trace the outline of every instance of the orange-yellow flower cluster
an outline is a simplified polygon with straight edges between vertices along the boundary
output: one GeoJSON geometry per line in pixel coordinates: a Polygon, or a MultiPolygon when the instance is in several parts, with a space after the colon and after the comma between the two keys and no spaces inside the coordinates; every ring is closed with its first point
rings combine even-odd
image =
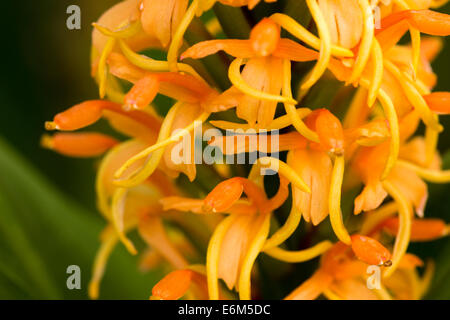
{"type": "MultiPolygon", "coordinates": [[[[438,116],[450,114],[450,92],[431,92],[437,81],[430,64],[441,48],[441,40],[435,36],[450,35],[450,16],[428,9],[441,5],[443,1],[425,0],[305,0],[313,23],[303,25],[281,10],[275,0],[265,0],[280,11],[256,21],[247,39],[218,38],[221,28],[215,16],[207,24],[217,26],[203,30],[207,37],[189,47],[185,39],[193,24],[202,24],[203,14],[211,11],[216,2],[250,11],[260,0],[124,0],[108,10],[93,24],[91,68],[99,87],[100,100],[86,101],[57,114],[45,129],[62,131],[42,139],[42,145],[67,156],[93,157],[106,153],[98,169],[96,187],[99,210],[107,221],[95,262],[89,292],[92,298],[99,297],[99,286],[109,255],[119,241],[133,254],[139,251],[126,233],[136,229],[147,246],[141,253],[141,268],[148,269],[163,264],[170,272],[152,290],[151,299],[227,299],[256,297],[263,278],[254,262],[262,253],[285,263],[297,263],[320,257],[319,269],[308,280],[286,295],[286,299],[314,299],[321,295],[331,299],[417,299],[423,296],[432,276],[432,262],[428,262],[422,278],[416,270],[424,264],[420,258],[407,252],[410,241],[427,241],[446,236],[449,229],[443,220],[426,218],[427,183],[450,183],[450,171],[441,170],[441,161],[436,146],[442,128],[438,116]],[[211,171],[223,181],[211,189],[201,189],[194,198],[191,188],[180,184],[179,174],[185,175],[194,190],[203,177],[198,177],[194,151],[186,164],[174,161],[172,154],[177,142],[192,133],[198,123],[205,128],[270,130],[283,129],[278,136],[280,151],[287,151],[286,162],[271,156],[262,157],[252,164],[248,177],[237,176],[236,165],[213,164],[211,171]],[[312,87],[320,89],[324,78],[333,78],[341,82],[341,88],[348,98],[339,108],[332,105],[313,106],[303,104],[312,87]],[[314,229],[330,223],[334,234],[326,234],[307,249],[287,250],[285,243],[298,229],[302,217],[314,229]],[[217,55],[228,70],[229,88],[218,88],[213,78],[214,70],[199,59],[217,55]],[[100,133],[72,132],[89,126],[103,118],[127,139],[114,138],[100,133]],[[277,167],[279,179],[278,190],[269,198],[261,170],[277,167]],[[155,110],[153,101],[160,94],[175,100],[164,117],[155,110]],[[383,274],[379,286],[373,290],[367,283],[369,266],[379,267],[383,274]],[[361,191],[353,199],[353,212],[342,212],[341,198],[351,196],[347,191],[356,187],[361,191]],[[292,199],[287,219],[276,219],[278,210],[288,199],[292,199]],[[152,58],[149,50],[161,50],[168,58],[160,60],[152,58]],[[398,44],[407,31],[410,35],[410,44],[398,44]],[[421,121],[426,126],[424,137],[416,133],[421,121]]],[[[222,146],[232,140],[210,141],[210,145],[222,146]]],[[[256,150],[267,152],[267,146],[257,144],[256,150]]]]}

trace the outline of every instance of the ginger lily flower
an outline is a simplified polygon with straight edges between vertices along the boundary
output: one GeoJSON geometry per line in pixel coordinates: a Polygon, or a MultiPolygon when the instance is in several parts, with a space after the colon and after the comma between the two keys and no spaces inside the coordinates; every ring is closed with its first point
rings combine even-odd
{"type": "Polygon", "coordinates": [[[270,19],[265,18],[252,29],[249,40],[212,40],[199,43],[190,48],[181,55],[181,59],[190,58],[198,59],[222,50],[237,58],[230,67],[229,76],[234,86],[222,94],[216,103],[226,105],[230,107],[237,106],[237,115],[253,126],[257,123],[260,128],[266,128],[273,119],[277,102],[287,102],[296,104],[294,99],[280,96],[284,76],[281,72],[283,68],[283,59],[295,61],[309,61],[317,58],[317,52],[306,48],[288,39],[280,39],[280,27],[270,19]],[[239,68],[244,62],[244,58],[248,60],[241,75],[239,68]]]}
{"type": "MultiPolygon", "coordinates": [[[[370,264],[379,265],[378,255],[389,257],[389,251],[374,239],[359,235],[352,235],[352,249],[340,242],[336,244],[322,256],[320,267],[312,276],[288,295],[285,299],[292,300],[305,300],[314,299],[322,294],[329,299],[336,300],[356,300],[360,299],[371,300],[390,300],[394,298],[405,299],[416,299],[425,293],[430,280],[430,273],[432,273],[432,263],[422,279],[414,272],[416,267],[423,264],[419,258],[409,254],[404,256],[400,266],[396,272],[399,277],[392,277],[382,281],[377,289],[369,289],[366,283],[371,273],[368,268],[370,264]],[[409,278],[405,279],[398,275],[406,273],[414,277],[413,282],[409,278]]],[[[389,260],[384,260],[385,268],[389,270],[389,260]]]]}
{"type": "MultiPolygon", "coordinates": [[[[63,155],[86,158],[104,155],[98,168],[96,187],[98,209],[107,221],[95,261],[88,294],[96,299],[108,258],[117,243],[122,243],[132,255],[141,251],[127,235],[135,230],[145,244],[139,262],[142,271],[160,266],[169,273],[153,288],[150,299],[218,299],[259,297],[261,281],[273,281],[274,274],[263,274],[270,259],[255,263],[263,253],[279,263],[293,264],[321,257],[319,267],[311,277],[288,295],[286,299],[313,299],[322,294],[329,299],[416,299],[424,296],[433,274],[433,262],[427,262],[422,278],[416,269],[425,265],[419,258],[406,252],[410,241],[428,241],[447,236],[450,228],[444,220],[424,218],[428,192],[427,183],[450,183],[450,170],[442,170],[437,144],[442,127],[438,117],[450,114],[450,92],[431,92],[438,81],[430,65],[443,44],[435,37],[421,38],[421,33],[437,36],[450,35],[450,16],[428,10],[442,1],[305,0],[312,17],[311,32],[286,14],[277,12],[266,18],[257,10],[251,13],[253,24],[248,40],[216,39],[201,24],[216,11],[194,21],[218,2],[226,6],[254,8],[261,0],[125,0],[107,11],[93,26],[91,68],[98,85],[101,100],[85,101],[58,114],[45,125],[46,129],[60,131],[42,138],[41,145],[63,155]],[[252,166],[238,166],[198,164],[196,125],[227,130],[252,129],[244,137],[244,144],[236,143],[236,136],[214,136],[208,146],[220,148],[224,155],[259,152],[252,166]],[[222,70],[213,70],[209,59],[191,65],[178,61],[178,54],[189,27],[189,40],[198,42],[181,54],[180,59],[198,59],[223,51],[235,58],[228,67],[228,77],[233,85],[222,93],[208,83],[209,79],[221,80],[222,70]],[[341,87],[326,108],[312,101],[327,68],[341,87]],[[100,133],[80,131],[103,119],[126,140],[100,133]],[[158,116],[153,106],[159,93],[175,101],[163,117],[158,116]],[[167,58],[159,61],[139,53],[148,48],[167,50],[167,58]],[[369,266],[383,272],[378,289],[370,289],[369,266]],[[319,224],[328,217],[338,242],[333,244],[334,234],[319,224]],[[304,239],[298,229],[302,215],[308,224],[304,239]],[[399,40],[409,29],[411,45],[398,45],[399,40]],[[277,172],[275,189],[269,186],[272,179],[264,179],[268,172],[277,172]],[[316,60],[310,72],[302,72],[301,63],[316,60]],[[341,207],[341,201],[354,204],[353,211],[344,222],[343,215],[353,208],[341,207]],[[281,27],[301,42],[281,38],[281,27]],[[420,120],[426,125],[424,137],[416,134],[420,120]],[[277,104],[283,103],[285,114],[278,115],[277,104]],[[361,186],[361,193],[355,197],[351,192],[361,186]],[[293,95],[307,107],[298,107],[293,95]],[[281,156],[285,161],[276,158],[274,153],[285,152],[281,156]],[[378,29],[374,18],[382,18],[378,29]],[[205,266],[192,264],[203,259],[205,266]],[[247,123],[235,123],[236,116],[247,123]],[[381,12],[371,12],[375,4],[381,12]],[[182,173],[188,177],[175,180],[182,173]]],[[[212,21],[220,23],[224,17],[220,15],[212,21]]],[[[217,63],[227,64],[227,59],[216,59],[217,63]]],[[[229,25],[223,25],[224,33],[229,34],[229,25]]],[[[293,269],[279,270],[285,276],[293,269]]]]}

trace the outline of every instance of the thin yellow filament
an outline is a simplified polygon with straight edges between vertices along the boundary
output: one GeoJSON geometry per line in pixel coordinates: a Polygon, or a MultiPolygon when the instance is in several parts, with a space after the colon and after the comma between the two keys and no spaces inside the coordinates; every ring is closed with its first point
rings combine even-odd
{"type": "Polygon", "coordinates": [[[94,27],[105,36],[110,37],[121,39],[124,39],[132,37],[142,30],[141,27],[141,23],[139,19],[137,20],[117,29],[113,31],[94,22],[92,25],[94,27]]]}
{"type": "Polygon", "coordinates": [[[253,166],[249,175],[249,179],[253,180],[254,176],[259,174],[258,170],[261,168],[267,168],[272,170],[277,171],[291,182],[294,186],[298,188],[302,191],[308,193],[312,193],[309,187],[297,173],[290,166],[276,158],[270,157],[260,157],[257,161],[253,166]]]}
{"type": "Polygon", "coordinates": [[[332,227],[335,233],[339,240],[346,244],[351,245],[351,240],[347,230],[346,229],[343,222],[341,208],[341,191],[343,178],[344,174],[345,160],[343,156],[337,156],[335,159],[333,168],[332,173],[328,203],[330,215],[330,219],[332,227]]]}
{"type": "Polygon", "coordinates": [[[91,299],[98,299],[99,295],[99,288],[100,282],[104,274],[105,269],[107,261],[118,240],[117,236],[110,227],[109,229],[105,229],[106,233],[96,254],[93,266],[92,277],[89,283],[88,288],[88,294],[91,299]]]}
{"type": "Polygon", "coordinates": [[[256,222],[261,225],[258,231],[253,239],[245,256],[242,263],[241,268],[238,285],[239,289],[239,296],[241,300],[251,300],[251,271],[255,261],[261,250],[267,238],[269,232],[270,224],[271,213],[261,214],[261,216],[262,222],[256,222]]]}
{"type": "Polygon", "coordinates": [[[118,236],[120,241],[121,241],[129,252],[133,255],[137,254],[137,251],[131,240],[126,237],[124,230],[124,217],[125,205],[127,193],[127,189],[123,188],[117,188],[113,195],[112,202],[112,219],[113,225],[118,236]]]}
{"type": "Polygon", "coordinates": [[[106,43],[101,54],[98,66],[99,88],[99,94],[100,98],[104,98],[106,91],[107,69],[106,62],[107,58],[112,51],[115,45],[116,41],[114,38],[109,38],[106,43]]]}
{"type": "Polygon", "coordinates": [[[297,101],[291,98],[275,95],[265,92],[256,89],[247,84],[243,78],[240,72],[240,68],[244,61],[242,58],[236,58],[230,65],[228,75],[230,80],[235,87],[244,93],[254,98],[264,100],[285,103],[297,104],[297,101]]]}
{"type": "Polygon", "coordinates": [[[293,200],[292,208],[289,215],[285,222],[285,224],[278,229],[264,244],[263,251],[271,250],[269,249],[276,247],[281,244],[291,236],[297,228],[301,220],[301,212],[295,205],[293,200]]]}
{"type": "Polygon", "coordinates": [[[380,287],[379,289],[375,289],[374,292],[381,300],[393,300],[391,295],[387,289],[380,283],[379,285],[380,287]]]}
{"type": "Polygon", "coordinates": [[[331,56],[331,36],[329,32],[327,24],[317,3],[316,0],[305,0],[308,6],[312,16],[316,24],[320,38],[320,53],[318,61],[305,81],[302,83],[301,88],[302,91],[306,91],[313,86],[326,70],[331,56]]]}
{"type": "Polygon", "coordinates": [[[420,60],[420,50],[421,42],[420,31],[413,27],[411,26],[409,27],[411,39],[412,53],[412,58],[413,72],[414,78],[415,80],[417,74],[419,62],[420,60]]]}
{"type": "MultiPolygon", "coordinates": [[[[232,130],[243,129],[241,130],[255,129],[278,130],[292,125],[292,121],[290,115],[284,115],[274,119],[267,127],[261,128],[258,124],[254,125],[238,123],[228,121],[218,120],[212,120],[208,122],[218,128],[225,130],[232,130]]],[[[312,112],[309,108],[300,108],[296,109],[294,108],[299,118],[302,119],[304,118],[312,112]]]]}
{"type": "Polygon", "coordinates": [[[385,189],[397,203],[399,212],[399,228],[395,243],[393,252],[392,257],[392,265],[386,269],[383,275],[386,278],[392,275],[397,268],[406,251],[409,244],[411,231],[411,222],[413,214],[413,210],[410,202],[405,197],[393,184],[386,180],[383,182],[383,186],[385,189]]]}
{"type": "Polygon", "coordinates": [[[431,3],[430,7],[433,8],[438,8],[446,4],[449,0],[432,0],[431,3]]]}
{"type": "Polygon", "coordinates": [[[126,170],[132,166],[135,162],[152,154],[150,159],[146,163],[143,168],[129,178],[122,180],[116,180],[115,183],[123,187],[130,187],[138,184],[148,177],[147,173],[152,173],[155,169],[164,152],[164,147],[169,143],[163,144],[161,143],[167,141],[170,135],[171,127],[181,103],[176,103],[169,111],[164,120],[161,126],[157,142],[156,144],[142,151],[125,162],[124,165],[115,172],[115,178],[117,179],[121,177],[126,170]]]}
{"type": "MultiPolygon", "coordinates": [[[[378,98],[383,108],[386,117],[389,122],[391,138],[390,141],[390,150],[386,164],[382,174],[381,180],[385,180],[394,166],[398,158],[399,151],[400,145],[399,126],[397,114],[394,106],[392,101],[385,91],[380,88],[378,92],[378,98]]],[[[370,88],[370,82],[366,79],[361,79],[361,85],[366,88],[370,88]]]]}
{"type": "Polygon", "coordinates": [[[404,76],[404,75],[392,62],[385,60],[384,64],[387,69],[392,73],[402,87],[409,101],[414,107],[418,113],[425,124],[434,130],[439,132],[443,129],[439,122],[432,112],[429,108],[426,102],[420,93],[410,79],[404,76]]]}
{"type": "Polygon", "coordinates": [[[398,160],[397,163],[398,165],[411,170],[413,171],[422,178],[427,181],[434,183],[449,183],[450,181],[450,170],[433,170],[424,168],[412,163],[402,160],[398,160]]]}
{"type": "Polygon", "coordinates": [[[207,277],[208,291],[210,300],[218,300],[219,298],[218,268],[220,251],[221,246],[225,235],[231,225],[237,217],[232,215],[230,215],[221,222],[216,228],[213,234],[210,239],[207,251],[206,264],[207,277]]]}
{"type": "Polygon", "coordinates": [[[398,212],[398,205],[394,202],[386,204],[379,208],[371,212],[367,212],[364,216],[365,218],[361,228],[360,234],[367,235],[371,232],[382,222],[386,219],[392,216],[398,212]]]}
{"type": "Polygon", "coordinates": [[[361,40],[357,57],[348,83],[353,83],[359,78],[363,71],[366,65],[368,60],[373,46],[374,32],[374,19],[372,9],[369,4],[368,0],[359,0],[358,3],[360,7],[362,13],[363,23],[363,33],[361,37],[361,40]]]}
{"type": "MultiPolygon", "coordinates": [[[[429,127],[426,127],[425,134],[425,165],[428,166],[431,164],[435,156],[437,149],[438,142],[439,136],[439,132],[429,127]]],[[[438,114],[434,116],[438,119],[438,114]]]]}
{"type": "Polygon", "coordinates": [[[333,246],[332,242],[328,241],[329,240],[325,240],[307,249],[296,251],[289,251],[276,247],[263,251],[270,256],[281,261],[292,263],[304,262],[315,258],[321,255],[328,250],[333,246]]]}
{"type": "MultiPolygon", "coordinates": [[[[416,78],[417,70],[420,58],[420,46],[421,40],[420,35],[420,31],[416,28],[410,25],[409,26],[409,30],[411,39],[412,51],[412,63],[414,80],[416,78]]],[[[395,3],[403,10],[410,10],[411,8],[407,1],[401,0],[395,0],[395,3]]]]}
{"type": "MultiPolygon", "coordinates": [[[[296,130],[306,138],[310,140],[315,142],[319,142],[319,139],[317,133],[308,128],[302,120],[298,114],[296,110],[295,105],[288,103],[284,103],[285,109],[288,116],[296,130]]],[[[283,60],[283,82],[282,93],[284,97],[292,98],[291,81],[291,64],[289,60],[283,60]]]]}
{"type": "Polygon", "coordinates": [[[323,291],[323,295],[329,300],[345,300],[333,291],[330,289],[328,288],[323,291]]]}
{"type": "Polygon", "coordinates": [[[380,88],[382,83],[384,66],[383,68],[383,54],[380,46],[378,41],[374,38],[372,45],[372,60],[374,68],[372,77],[371,84],[368,95],[368,107],[372,107],[377,97],[380,88]]]}
{"type": "Polygon", "coordinates": [[[178,71],[178,66],[177,62],[178,56],[178,51],[181,46],[183,41],[184,35],[189,25],[192,21],[198,8],[199,0],[193,0],[191,4],[186,12],[183,17],[174,34],[168,50],[167,57],[170,72],[171,71],[178,71]]]}
{"type": "Polygon", "coordinates": [[[435,269],[435,265],[433,261],[429,260],[426,267],[423,275],[421,281],[420,279],[419,288],[419,298],[421,298],[425,295],[429,288],[431,284],[433,277],[435,269]]]}
{"type": "MultiPolygon", "coordinates": [[[[287,31],[316,50],[320,50],[321,42],[319,38],[318,38],[297,22],[292,18],[287,15],[280,13],[274,13],[270,18],[277,23],[287,31]]],[[[340,57],[353,57],[354,55],[352,51],[346,48],[334,45],[331,45],[331,52],[333,56],[340,57]]]]}
{"type": "Polygon", "coordinates": [[[353,128],[359,126],[361,122],[360,116],[366,106],[367,100],[367,90],[361,86],[356,89],[356,91],[348,108],[342,123],[345,129],[349,128],[353,128]]]}
{"type": "MultiPolygon", "coordinates": [[[[131,50],[127,44],[123,40],[119,40],[118,42],[122,52],[127,59],[133,64],[143,69],[148,71],[159,72],[165,72],[170,70],[168,61],[161,61],[152,59],[143,55],[138,54],[131,50]]],[[[177,63],[177,69],[182,72],[189,74],[204,82],[206,81],[189,65],[182,63],[177,63]]]]}
{"type": "Polygon", "coordinates": [[[118,186],[127,187],[131,187],[141,183],[150,175],[152,174],[157,167],[163,155],[166,146],[170,145],[172,143],[176,142],[184,136],[190,133],[194,128],[198,121],[202,123],[208,118],[209,113],[204,113],[188,126],[174,135],[170,136],[171,127],[177,113],[180,103],[176,103],[171,109],[163,121],[160,131],[157,142],[156,144],[142,151],[126,161],[124,165],[116,171],[115,175],[116,179],[120,178],[126,170],[136,162],[150,155],[150,158],[142,168],[135,172],[128,178],[117,180],[115,182],[118,186]]]}

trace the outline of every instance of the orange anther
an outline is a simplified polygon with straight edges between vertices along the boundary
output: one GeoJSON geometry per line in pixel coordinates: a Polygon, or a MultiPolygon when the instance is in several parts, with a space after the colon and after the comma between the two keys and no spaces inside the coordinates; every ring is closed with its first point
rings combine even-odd
{"type": "Polygon", "coordinates": [[[60,113],[55,116],[53,122],[46,122],[45,126],[47,130],[52,130],[56,129],[66,131],[71,131],[79,129],[87,126],[94,123],[99,120],[102,114],[102,110],[106,107],[111,106],[117,106],[117,104],[109,101],[101,100],[91,100],[76,105],[70,108],[65,111],[60,113]]]}
{"type": "MultiPolygon", "coordinates": [[[[440,219],[428,218],[430,219],[413,219],[411,226],[411,235],[410,237],[411,241],[427,241],[442,237],[447,234],[447,227],[444,221],[440,219]]],[[[389,218],[383,222],[383,226],[384,230],[391,234],[396,235],[398,231],[399,225],[399,219],[395,217],[396,218],[389,218]]]]}
{"type": "Polygon", "coordinates": [[[250,40],[252,48],[257,53],[261,56],[267,56],[272,54],[276,50],[280,37],[280,28],[274,21],[269,18],[264,18],[253,28],[250,34],[250,40]]]}
{"type": "Polygon", "coordinates": [[[312,130],[316,131],[320,141],[321,146],[327,151],[334,153],[336,155],[342,155],[344,151],[344,133],[342,125],[338,118],[333,115],[329,110],[325,109],[319,109],[314,111],[307,117],[306,122],[307,126],[312,130]]]}
{"type": "Polygon", "coordinates": [[[64,155],[76,157],[92,157],[100,155],[118,143],[118,141],[106,135],[97,133],[57,133],[51,137],[46,135],[44,135],[41,141],[42,146],[53,150],[64,155]]]}
{"type": "Polygon", "coordinates": [[[181,298],[186,292],[190,286],[193,274],[193,271],[189,270],[177,270],[168,274],[155,285],[152,290],[152,295],[151,299],[166,300],[176,300],[181,298]]]}
{"type": "Polygon", "coordinates": [[[124,101],[125,105],[131,108],[135,109],[139,109],[143,108],[152,102],[158,92],[159,88],[159,80],[156,76],[149,74],[136,82],[132,88],[127,94],[124,101]]]}
{"type": "Polygon", "coordinates": [[[207,196],[204,200],[204,205],[203,207],[205,211],[223,212],[231,207],[241,196],[244,190],[244,187],[242,182],[243,178],[235,177],[224,181],[218,184],[207,196]]]}
{"type": "Polygon", "coordinates": [[[428,105],[431,110],[439,114],[450,114],[450,92],[434,92],[432,93],[424,96],[424,98],[428,105]]]}
{"type": "Polygon", "coordinates": [[[360,260],[371,265],[378,265],[391,266],[391,255],[389,251],[384,246],[374,239],[364,236],[355,234],[350,237],[352,242],[351,246],[354,253],[360,260]]]}

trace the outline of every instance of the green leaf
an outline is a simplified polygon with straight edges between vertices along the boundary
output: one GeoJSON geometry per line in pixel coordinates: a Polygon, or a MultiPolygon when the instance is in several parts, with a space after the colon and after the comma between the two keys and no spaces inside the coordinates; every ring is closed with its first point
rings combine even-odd
{"type": "MultiPolygon", "coordinates": [[[[0,299],[87,299],[87,285],[90,278],[92,265],[96,251],[99,245],[98,236],[105,223],[97,213],[85,210],[59,192],[9,146],[4,140],[0,138],[0,299]],[[69,290],[66,285],[68,275],[66,271],[69,265],[78,265],[81,270],[81,290],[69,290]]],[[[119,245],[110,259],[101,289],[101,298],[110,299],[147,299],[154,284],[161,276],[158,271],[142,275],[137,269],[137,257],[132,257],[119,245]]],[[[94,192],[93,189],[85,192],[94,192]]]]}

